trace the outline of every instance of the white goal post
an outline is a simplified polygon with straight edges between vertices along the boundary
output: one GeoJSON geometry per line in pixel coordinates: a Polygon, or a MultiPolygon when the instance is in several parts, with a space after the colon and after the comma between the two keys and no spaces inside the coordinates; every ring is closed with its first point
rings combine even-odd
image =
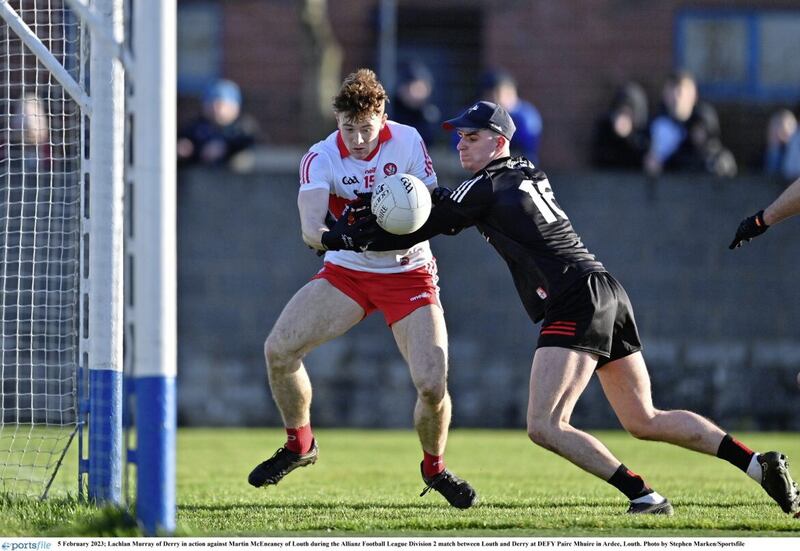
{"type": "Polygon", "coordinates": [[[70,442],[77,439],[78,494],[100,503],[124,504],[123,486],[126,461],[136,466],[136,513],[146,534],[171,533],[175,526],[174,480],[176,341],[175,182],[176,0],[0,0],[0,120],[7,122],[0,129],[0,457],[0,494],[48,496],[61,465],[70,463],[70,442]],[[137,448],[127,450],[123,436],[123,402],[128,406],[137,448]],[[125,342],[125,385],[123,381],[123,334],[125,342]]]}

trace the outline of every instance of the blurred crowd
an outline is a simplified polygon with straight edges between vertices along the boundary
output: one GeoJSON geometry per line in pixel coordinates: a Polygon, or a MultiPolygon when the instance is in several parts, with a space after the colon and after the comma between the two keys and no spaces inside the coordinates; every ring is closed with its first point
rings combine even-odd
{"type": "MultiPolygon", "coordinates": [[[[607,110],[598,116],[594,124],[589,155],[592,166],[599,169],[638,170],[652,177],[666,173],[683,172],[704,173],[722,177],[735,177],[743,165],[789,181],[800,176],[800,133],[795,113],[788,107],[779,107],[770,117],[763,132],[764,152],[756,167],[750,158],[742,163],[726,145],[717,110],[712,103],[701,98],[694,77],[687,71],[675,71],[664,78],[659,97],[649,98],[643,84],[633,81],[623,82],[611,97],[607,110]]],[[[211,84],[203,95],[201,112],[180,130],[177,147],[179,167],[191,164],[241,166],[243,157],[252,154],[252,149],[259,141],[259,128],[254,118],[242,111],[242,95],[238,85],[230,80],[220,80],[211,84]]],[[[388,107],[391,120],[415,127],[429,147],[443,140],[440,125],[444,113],[433,99],[436,82],[434,71],[421,60],[412,60],[399,65],[397,84],[388,107]]],[[[494,68],[478,76],[474,100],[488,100],[503,106],[510,114],[517,128],[511,144],[513,154],[524,155],[535,163],[544,162],[539,151],[544,129],[542,114],[530,100],[521,96],[514,76],[504,68],[494,68]]]]}
{"type": "Polygon", "coordinates": [[[657,176],[665,172],[687,171],[708,173],[724,177],[735,176],[738,169],[736,160],[730,150],[723,144],[718,114],[713,105],[700,99],[695,80],[689,73],[680,71],[669,75],[663,85],[659,104],[653,116],[649,116],[647,96],[642,86],[635,82],[627,82],[617,91],[607,112],[596,123],[593,145],[593,165],[600,168],[607,167],[641,169],[650,176],[657,176]]]}
{"type": "Polygon", "coordinates": [[[177,149],[179,166],[195,164],[215,166],[229,165],[235,168],[251,164],[252,147],[257,143],[259,134],[258,124],[252,116],[242,111],[242,94],[239,86],[231,80],[222,79],[214,82],[207,88],[203,96],[201,111],[184,127],[179,130],[177,149]]]}
{"type": "MultiPolygon", "coordinates": [[[[643,87],[637,82],[625,82],[615,94],[607,111],[596,123],[593,144],[593,165],[598,168],[606,167],[640,169],[650,176],[656,176],[664,172],[684,171],[706,173],[724,177],[736,176],[740,164],[723,142],[719,118],[714,106],[700,98],[695,80],[689,72],[678,71],[669,75],[664,81],[657,110],[652,118],[648,112],[648,100],[643,87]]],[[[780,108],[769,117],[764,138],[764,151],[758,167],[766,174],[792,180],[800,176],[800,136],[795,115],[789,108],[780,108]]]]}

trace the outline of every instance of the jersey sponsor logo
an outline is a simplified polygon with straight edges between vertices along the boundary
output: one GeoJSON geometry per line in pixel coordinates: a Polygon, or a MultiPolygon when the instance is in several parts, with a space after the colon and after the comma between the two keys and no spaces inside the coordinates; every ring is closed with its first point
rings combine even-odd
{"type": "Polygon", "coordinates": [[[481,176],[465,181],[452,193],[450,197],[454,202],[461,203],[464,198],[477,181],[481,180],[481,176]]]}
{"type": "Polygon", "coordinates": [[[537,295],[543,300],[547,298],[549,296],[548,295],[544,288],[540,287],[539,286],[536,290],[537,295]]]}
{"type": "Polygon", "coordinates": [[[431,295],[430,293],[426,291],[414,296],[409,299],[411,302],[423,299],[429,298],[431,295]]]}
{"type": "Polygon", "coordinates": [[[355,185],[359,184],[359,179],[355,176],[343,176],[341,180],[342,184],[345,185],[355,185]]]}
{"type": "Polygon", "coordinates": [[[397,165],[393,163],[389,163],[385,164],[383,168],[383,171],[386,176],[390,176],[396,174],[397,172],[397,165]]]}

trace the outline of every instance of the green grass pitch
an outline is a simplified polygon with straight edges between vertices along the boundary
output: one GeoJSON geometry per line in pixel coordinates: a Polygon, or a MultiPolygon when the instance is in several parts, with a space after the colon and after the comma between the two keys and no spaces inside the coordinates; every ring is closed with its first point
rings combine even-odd
{"type": "MultiPolygon", "coordinates": [[[[449,469],[471,482],[481,496],[479,504],[466,512],[452,508],[435,492],[419,497],[423,486],[419,474],[420,448],[414,431],[316,429],[321,454],[317,464],[292,472],[277,486],[254,490],[245,480],[252,467],[273,453],[285,438],[282,429],[181,429],[178,436],[177,497],[179,535],[196,536],[515,536],[707,536],[746,537],[761,536],[800,537],[800,521],[782,513],[758,486],[737,469],[723,461],[664,444],[638,441],[621,432],[595,432],[623,462],[674,503],[675,517],[634,517],[623,514],[628,502],[616,490],[560,458],[529,443],[524,431],[452,429],[446,458],[449,469]]],[[[57,498],[45,502],[0,498],[0,535],[137,535],[120,513],[95,510],[72,499],[57,498]]],[[[758,451],[777,449],[800,461],[800,435],[781,433],[736,433],[737,437],[758,451]]],[[[792,472],[800,479],[800,462],[792,472]]]]}

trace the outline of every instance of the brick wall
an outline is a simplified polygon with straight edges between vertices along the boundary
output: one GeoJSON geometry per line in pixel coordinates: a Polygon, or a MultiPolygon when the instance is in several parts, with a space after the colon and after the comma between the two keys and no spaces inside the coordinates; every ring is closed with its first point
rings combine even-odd
{"type": "MultiPolygon", "coordinates": [[[[652,111],[657,107],[663,78],[673,67],[673,18],[679,8],[722,8],[797,9],[797,3],[781,0],[757,2],[741,0],[676,1],[642,2],[634,0],[568,0],[559,2],[500,2],[501,7],[488,20],[484,65],[504,65],[513,69],[518,78],[521,96],[533,101],[542,113],[545,127],[541,157],[552,167],[584,166],[587,162],[593,123],[598,113],[603,113],[618,84],[631,78],[642,83],[648,92],[652,111]]],[[[719,110],[724,142],[733,150],[741,164],[751,165],[759,162],[767,120],[775,105],[716,104],[719,110]]]]}
{"type": "MultiPolygon", "coordinates": [[[[496,65],[506,66],[518,76],[521,93],[541,108],[546,128],[542,145],[542,159],[550,168],[585,167],[593,121],[606,107],[614,88],[625,79],[637,79],[647,88],[655,108],[663,76],[672,68],[673,14],[680,7],[723,7],[794,8],[798,5],[792,0],[663,0],[648,2],[637,0],[561,0],[557,2],[454,0],[400,0],[399,5],[421,9],[479,9],[483,14],[483,55],[475,61],[475,80],[483,69],[496,65]]],[[[223,3],[224,75],[242,83],[248,109],[261,121],[267,144],[305,144],[309,135],[324,136],[330,128],[310,132],[297,122],[303,74],[302,41],[297,3],[278,0],[240,0],[223,3]]],[[[329,0],[332,27],[344,50],[343,74],[361,66],[376,66],[377,0],[329,0]]],[[[725,104],[719,106],[724,139],[744,163],[756,162],[760,153],[767,116],[774,106],[725,104]]],[[[183,102],[182,117],[193,107],[191,102],[183,102]]]]}

